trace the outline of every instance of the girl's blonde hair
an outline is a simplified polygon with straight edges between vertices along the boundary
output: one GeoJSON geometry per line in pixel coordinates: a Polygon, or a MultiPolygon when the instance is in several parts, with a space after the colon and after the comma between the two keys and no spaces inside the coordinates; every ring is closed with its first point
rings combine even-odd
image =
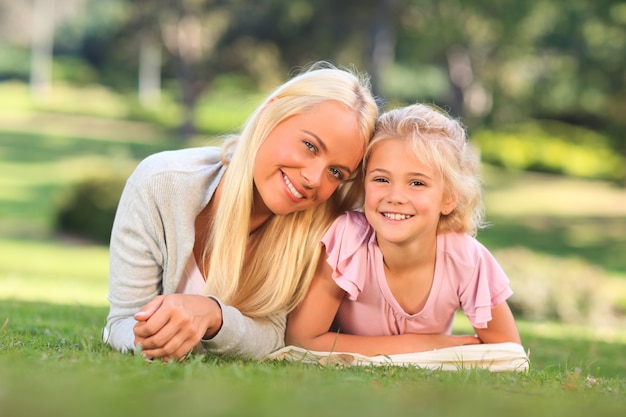
{"type": "Polygon", "coordinates": [[[369,79],[355,71],[337,68],[327,63],[317,63],[274,90],[246,122],[240,135],[231,137],[224,145],[224,153],[233,152],[223,179],[221,196],[213,219],[210,238],[204,253],[210,257],[205,293],[214,295],[226,304],[234,306],[247,316],[258,317],[290,312],[303,298],[315,270],[321,247],[320,238],[336,216],[362,204],[362,192],[359,181],[362,174],[361,163],[357,168],[355,177],[343,183],[326,202],[305,210],[283,215],[274,215],[255,232],[255,244],[248,247],[249,225],[253,201],[253,170],[257,152],[269,133],[281,122],[327,101],[334,101],[354,111],[358,119],[364,152],[371,137],[378,114],[378,108],[370,88],[369,79]]]}
{"type": "Polygon", "coordinates": [[[455,195],[458,200],[456,207],[451,213],[441,216],[438,225],[438,233],[453,232],[467,233],[474,236],[484,224],[484,206],[482,200],[482,181],[479,173],[480,163],[478,152],[469,145],[464,127],[460,122],[452,118],[441,110],[424,104],[415,104],[386,112],[379,117],[374,135],[365,154],[364,163],[365,167],[374,146],[384,140],[391,139],[405,139],[410,148],[419,159],[439,171],[443,179],[444,187],[444,199],[455,195]]]}

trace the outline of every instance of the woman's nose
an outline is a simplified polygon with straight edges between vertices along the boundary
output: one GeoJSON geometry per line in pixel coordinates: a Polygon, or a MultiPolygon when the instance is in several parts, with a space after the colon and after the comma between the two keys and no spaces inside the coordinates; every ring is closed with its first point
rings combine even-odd
{"type": "Polygon", "coordinates": [[[309,189],[317,187],[320,185],[323,173],[325,168],[320,166],[312,166],[301,170],[301,175],[304,180],[304,184],[305,188],[309,188],[309,189]]]}

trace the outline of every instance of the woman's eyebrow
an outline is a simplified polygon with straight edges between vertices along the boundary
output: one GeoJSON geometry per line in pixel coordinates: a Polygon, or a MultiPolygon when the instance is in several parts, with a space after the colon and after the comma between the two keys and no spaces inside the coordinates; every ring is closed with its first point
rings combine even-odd
{"type": "Polygon", "coordinates": [[[320,148],[325,152],[327,152],[327,147],[322,139],[314,133],[310,131],[306,130],[301,130],[305,133],[315,138],[318,142],[320,148]]]}

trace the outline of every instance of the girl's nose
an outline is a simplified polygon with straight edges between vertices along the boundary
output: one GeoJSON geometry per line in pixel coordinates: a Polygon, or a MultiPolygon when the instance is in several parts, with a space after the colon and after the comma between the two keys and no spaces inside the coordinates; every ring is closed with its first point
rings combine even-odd
{"type": "Polygon", "coordinates": [[[403,203],[407,201],[406,197],[401,187],[399,186],[391,185],[390,189],[386,196],[387,201],[394,204],[399,204],[403,203]]]}

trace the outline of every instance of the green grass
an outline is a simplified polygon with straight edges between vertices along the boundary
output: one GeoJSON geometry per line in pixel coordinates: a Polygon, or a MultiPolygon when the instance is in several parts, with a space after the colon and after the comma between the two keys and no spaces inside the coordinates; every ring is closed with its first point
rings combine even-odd
{"type": "Polygon", "coordinates": [[[507,171],[485,165],[485,201],[488,219],[492,226],[479,232],[479,239],[491,248],[504,248],[514,246],[523,246],[538,252],[557,257],[579,257],[591,264],[599,266],[608,272],[626,277],[626,201],[626,193],[624,189],[605,182],[567,178],[562,176],[516,171],[507,171]]]}
{"type": "MultiPolygon", "coordinates": [[[[57,202],[72,183],[113,170],[125,176],[140,158],[158,150],[183,146],[169,138],[167,131],[153,125],[114,119],[128,112],[123,101],[107,92],[94,92],[106,106],[76,108],[76,99],[65,100],[55,108],[41,112],[22,96],[18,87],[0,86],[0,256],[0,417],[33,416],[120,416],[124,415],[177,416],[368,416],[393,415],[454,416],[517,415],[621,416],[626,406],[626,336],[622,327],[578,325],[518,319],[524,345],[530,351],[531,365],[529,373],[492,373],[481,371],[444,372],[395,367],[334,368],[294,363],[245,361],[211,356],[195,356],[182,363],[149,362],[113,351],[101,342],[101,332],[107,312],[108,247],[55,237],[52,224],[57,202]],[[61,113],[69,108],[74,115],[61,113]]],[[[567,274],[582,263],[601,271],[593,274],[609,283],[612,297],[626,299],[626,194],[608,184],[561,177],[486,169],[486,203],[492,227],[481,232],[478,238],[496,253],[518,245],[542,256],[540,260],[567,274]],[[571,258],[570,269],[559,268],[571,258]]],[[[459,318],[455,330],[467,331],[467,322],[459,318]]],[[[205,107],[201,114],[223,114],[224,107],[213,113],[205,107]]],[[[224,120],[230,130],[237,120],[224,120]]]]}
{"type": "Polygon", "coordinates": [[[75,243],[54,240],[48,241],[16,240],[0,239],[0,252],[2,256],[0,263],[0,297],[21,300],[38,301],[68,304],[101,306],[106,304],[108,264],[108,249],[103,246],[80,245],[75,243]]]}
{"type": "Polygon", "coordinates": [[[246,361],[199,355],[180,363],[147,362],[137,357],[114,352],[100,342],[100,333],[107,310],[104,306],[69,305],[3,299],[0,305],[0,323],[0,416],[99,416],[111,415],[193,416],[208,415],[241,416],[395,415],[416,415],[449,416],[464,415],[475,416],[505,412],[512,415],[565,415],[582,416],[592,411],[599,416],[619,415],[626,390],[626,364],[622,354],[626,345],[624,338],[602,343],[584,331],[554,324],[535,331],[535,324],[522,322],[520,326],[525,343],[531,353],[531,368],[528,373],[492,373],[476,370],[455,372],[433,371],[396,367],[378,367],[337,368],[295,363],[246,361]]]}

